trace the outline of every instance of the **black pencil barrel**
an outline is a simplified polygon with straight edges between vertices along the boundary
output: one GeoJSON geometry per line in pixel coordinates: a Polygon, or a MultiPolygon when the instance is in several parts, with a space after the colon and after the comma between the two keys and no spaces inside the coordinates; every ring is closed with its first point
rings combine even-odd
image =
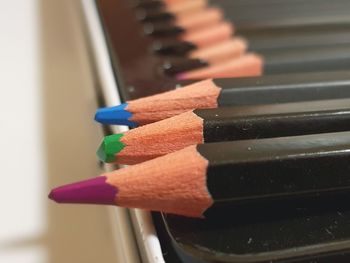
{"type": "Polygon", "coordinates": [[[236,107],[223,107],[215,109],[203,109],[195,110],[194,113],[203,119],[203,132],[204,142],[215,142],[226,141],[261,138],[267,138],[287,136],[305,135],[307,134],[346,131],[350,131],[350,99],[344,99],[342,100],[329,100],[309,102],[292,103],[236,107]]]}
{"type": "Polygon", "coordinates": [[[286,51],[262,52],[265,61],[264,68],[264,73],[267,74],[290,73],[305,72],[324,71],[335,70],[346,70],[350,68],[350,45],[340,45],[317,47],[305,47],[301,49],[293,49],[286,51]]]}
{"type": "Polygon", "coordinates": [[[304,195],[317,195],[332,192],[350,192],[350,132],[342,132],[278,138],[204,144],[197,146],[198,152],[210,162],[207,171],[207,186],[211,195],[216,202],[239,202],[251,200],[277,199],[281,197],[290,197],[304,195]]]}
{"type": "Polygon", "coordinates": [[[347,14],[350,7],[350,2],[343,0],[328,1],[322,0],[311,0],[307,1],[299,0],[277,1],[259,1],[253,0],[249,1],[245,0],[241,1],[212,0],[212,3],[221,6],[225,12],[226,16],[232,18],[237,28],[254,28],[277,27],[294,25],[311,25],[330,24],[350,22],[350,16],[347,14]]]}
{"type": "Polygon", "coordinates": [[[345,44],[350,44],[350,23],[345,24],[332,24],[308,26],[307,25],[271,28],[244,30],[236,29],[239,31],[235,34],[243,36],[247,40],[251,51],[265,52],[267,50],[284,50],[294,48],[316,47],[325,46],[329,47],[330,46],[345,44]]]}
{"type": "Polygon", "coordinates": [[[265,104],[305,101],[320,100],[327,100],[343,98],[350,98],[350,71],[335,71],[333,72],[317,72],[305,74],[301,73],[295,74],[268,75],[260,77],[229,79],[213,79],[214,83],[222,89],[218,99],[219,106],[233,106],[242,105],[265,104]]]}

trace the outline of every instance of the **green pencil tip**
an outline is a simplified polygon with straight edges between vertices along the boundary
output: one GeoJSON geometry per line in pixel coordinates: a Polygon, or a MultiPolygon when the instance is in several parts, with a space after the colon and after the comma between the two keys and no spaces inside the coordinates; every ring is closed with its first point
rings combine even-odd
{"type": "Polygon", "coordinates": [[[116,154],[120,152],[125,146],[120,140],[123,136],[125,134],[113,134],[115,135],[110,135],[105,137],[102,142],[98,150],[97,151],[97,155],[101,161],[109,163],[115,162],[116,160],[116,154]]]}

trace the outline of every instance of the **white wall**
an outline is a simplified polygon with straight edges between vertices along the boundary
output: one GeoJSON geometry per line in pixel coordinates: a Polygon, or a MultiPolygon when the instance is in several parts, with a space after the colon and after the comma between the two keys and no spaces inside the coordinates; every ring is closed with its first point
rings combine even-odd
{"type": "Polygon", "coordinates": [[[0,262],[33,263],[44,262],[46,257],[45,249],[37,245],[35,240],[41,239],[46,227],[44,205],[41,197],[45,187],[45,182],[43,173],[45,166],[42,141],[41,126],[42,122],[40,89],[39,52],[38,10],[36,0],[17,0],[13,1],[0,1],[0,146],[0,209],[0,262]]]}

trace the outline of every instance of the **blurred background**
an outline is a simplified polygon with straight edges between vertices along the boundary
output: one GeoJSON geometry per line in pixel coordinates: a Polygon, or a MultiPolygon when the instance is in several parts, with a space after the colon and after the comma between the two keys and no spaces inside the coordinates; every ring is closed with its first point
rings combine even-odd
{"type": "Polygon", "coordinates": [[[13,1],[0,1],[0,109],[1,182],[0,197],[0,262],[30,263],[51,262],[117,262],[115,252],[108,209],[104,207],[60,206],[46,199],[50,188],[64,183],[98,175],[101,171],[95,156],[95,150],[103,133],[93,121],[93,116],[96,106],[91,69],[85,44],[79,2],[68,0],[15,0],[13,1]]]}

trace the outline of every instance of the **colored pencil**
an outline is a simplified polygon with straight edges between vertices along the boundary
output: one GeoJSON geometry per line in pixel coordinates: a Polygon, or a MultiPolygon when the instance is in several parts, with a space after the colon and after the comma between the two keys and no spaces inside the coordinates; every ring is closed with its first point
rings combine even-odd
{"type": "MultiPolygon", "coordinates": [[[[340,44],[350,44],[350,39],[349,32],[350,28],[349,24],[332,24],[328,25],[291,26],[272,28],[255,29],[247,30],[241,30],[238,26],[236,29],[236,35],[244,37],[249,44],[250,50],[255,51],[276,50],[296,48],[326,46],[332,46],[340,44]]],[[[182,26],[174,23],[163,23],[150,23],[152,30],[150,34],[157,36],[170,36],[175,37],[183,33],[184,30],[182,26]]],[[[173,40],[173,45],[181,45],[181,43],[173,40]]]]}
{"type": "MultiPolygon", "coordinates": [[[[174,40],[155,40],[152,45],[152,49],[155,53],[165,55],[183,55],[187,53],[193,52],[204,47],[210,47],[221,42],[226,41],[232,38],[235,29],[232,24],[224,21],[218,23],[204,28],[200,28],[196,30],[191,30],[181,35],[174,40]]],[[[153,29],[149,30],[152,31],[153,29]]]]}
{"type": "Polygon", "coordinates": [[[76,203],[107,204],[158,211],[193,217],[201,217],[213,204],[242,202],[254,200],[256,202],[268,199],[278,200],[286,197],[290,198],[303,195],[318,195],[331,192],[344,192],[350,190],[350,167],[349,163],[350,153],[350,132],[342,132],[279,138],[212,143],[190,146],[182,150],[145,162],[109,173],[96,178],[56,188],[51,191],[49,197],[59,203],[76,203]]]}
{"type": "MultiPolygon", "coordinates": [[[[246,43],[243,39],[239,38],[235,38],[204,48],[199,49],[189,54],[190,59],[186,59],[177,57],[165,58],[163,63],[162,68],[165,73],[169,75],[175,75],[196,68],[213,66],[235,60],[239,58],[245,54],[247,47],[246,43]]],[[[257,60],[253,65],[259,65],[259,73],[262,69],[262,62],[260,58],[258,62],[257,60]]]]}
{"type": "Polygon", "coordinates": [[[350,130],[350,99],[342,99],[280,104],[233,107],[225,107],[214,109],[206,109],[190,111],[164,120],[133,129],[121,134],[114,134],[105,137],[97,153],[100,160],[108,163],[133,164],[142,162],[176,151],[188,146],[203,143],[261,138],[303,135],[317,133],[337,132],[350,130]]]}
{"type": "Polygon", "coordinates": [[[247,51],[247,43],[244,39],[237,37],[233,38],[225,41],[219,42],[214,45],[203,48],[201,48],[189,53],[188,56],[189,58],[196,59],[204,60],[209,63],[214,63],[221,62],[228,59],[232,58],[237,57],[243,54],[247,51]]]}
{"type": "Polygon", "coordinates": [[[248,77],[261,76],[263,72],[263,66],[264,62],[262,57],[256,54],[252,53],[248,53],[222,62],[210,64],[208,66],[193,70],[182,72],[176,75],[177,80],[197,80],[211,78],[219,78],[248,77]]]}
{"type": "Polygon", "coordinates": [[[269,75],[252,78],[210,79],[198,82],[178,89],[139,99],[127,102],[115,107],[102,108],[98,109],[95,116],[95,120],[101,123],[110,124],[126,125],[133,127],[161,120],[190,110],[208,108],[215,108],[225,106],[280,103],[315,100],[334,99],[350,97],[350,71],[340,71],[338,72],[323,72],[304,74],[291,74],[269,75]]]}
{"type": "MultiPolygon", "coordinates": [[[[263,70],[266,74],[307,72],[310,71],[317,71],[340,70],[350,68],[350,45],[337,45],[333,46],[307,47],[300,49],[280,50],[276,50],[272,52],[259,52],[262,56],[263,70]]],[[[179,79],[200,79],[212,77],[234,77],[233,71],[227,71],[228,75],[211,75],[212,72],[206,73],[208,65],[210,65],[210,62],[202,59],[184,58],[177,58],[174,63],[171,73],[174,74],[181,73],[176,77],[179,79]],[[187,69],[187,72],[181,72],[180,69],[187,69]]],[[[171,64],[171,61],[166,63],[171,64]]]]}
{"type": "MultiPolygon", "coordinates": [[[[263,54],[269,51],[287,51],[293,49],[310,47],[322,47],[342,45],[348,45],[350,42],[349,32],[350,28],[350,24],[322,25],[286,27],[278,28],[271,28],[251,30],[242,30],[235,25],[236,30],[235,34],[245,38],[249,44],[249,51],[261,52],[263,54]]],[[[199,48],[194,43],[182,41],[174,38],[172,39],[158,39],[153,45],[154,52],[164,55],[181,55],[183,56],[191,52],[199,48]]],[[[309,52],[313,52],[311,48],[309,52]]]]}
{"type": "Polygon", "coordinates": [[[201,27],[213,25],[218,23],[223,20],[223,15],[220,9],[216,8],[205,8],[207,9],[200,10],[192,14],[174,15],[171,25],[162,23],[154,24],[156,23],[147,23],[145,26],[145,30],[146,34],[154,36],[176,36],[184,33],[189,30],[197,29],[201,27]]]}

